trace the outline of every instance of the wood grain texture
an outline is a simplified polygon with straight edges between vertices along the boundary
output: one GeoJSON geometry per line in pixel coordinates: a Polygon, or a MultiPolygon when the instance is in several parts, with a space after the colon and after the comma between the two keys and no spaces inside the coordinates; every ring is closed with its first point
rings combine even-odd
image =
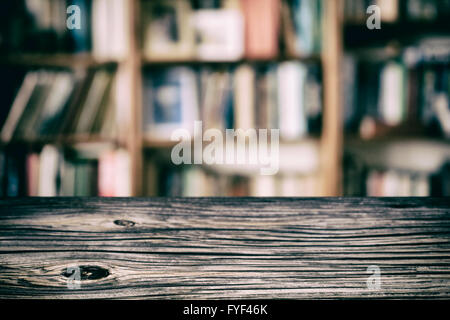
{"type": "Polygon", "coordinates": [[[450,200],[426,198],[381,199],[373,198],[322,198],[318,199],[260,198],[183,198],[167,199],[28,198],[22,199],[0,200],[0,298],[110,298],[161,299],[283,298],[308,299],[337,298],[450,298],[450,200]],[[84,266],[80,289],[68,289],[67,284],[67,267],[84,266]],[[381,290],[367,289],[367,267],[377,265],[381,271],[381,290]]]}

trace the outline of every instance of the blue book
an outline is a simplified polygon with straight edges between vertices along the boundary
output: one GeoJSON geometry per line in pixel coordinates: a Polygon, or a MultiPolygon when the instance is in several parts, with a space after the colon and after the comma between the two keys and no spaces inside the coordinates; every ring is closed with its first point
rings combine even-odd
{"type": "Polygon", "coordinates": [[[296,47],[297,54],[306,55],[315,54],[320,52],[321,46],[321,1],[313,0],[292,0],[291,5],[293,22],[297,38],[296,47]]]}

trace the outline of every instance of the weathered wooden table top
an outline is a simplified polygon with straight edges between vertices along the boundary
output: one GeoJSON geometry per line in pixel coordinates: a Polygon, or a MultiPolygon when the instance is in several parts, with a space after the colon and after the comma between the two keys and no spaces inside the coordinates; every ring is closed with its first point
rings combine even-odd
{"type": "Polygon", "coordinates": [[[143,298],[158,299],[286,298],[305,299],[338,298],[450,298],[450,199],[406,198],[401,199],[349,198],[298,199],[280,198],[202,198],[165,199],[27,198],[0,200],[0,298],[143,298]],[[367,279],[374,274],[368,266],[377,266],[380,271],[380,289],[368,286],[367,279]],[[80,281],[73,281],[75,272],[79,271],[80,281]]]}

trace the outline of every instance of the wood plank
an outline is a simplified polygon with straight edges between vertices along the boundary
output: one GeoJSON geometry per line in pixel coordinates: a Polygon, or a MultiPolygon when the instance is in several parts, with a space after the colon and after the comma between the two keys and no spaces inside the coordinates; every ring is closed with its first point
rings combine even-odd
{"type": "Polygon", "coordinates": [[[337,198],[301,199],[279,198],[110,198],[25,198],[19,199],[0,200],[0,298],[150,298],[154,299],[291,298],[312,299],[335,298],[450,298],[450,198],[337,198]],[[368,289],[366,281],[371,274],[366,269],[372,265],[379,266],[381,273],[381,290],[368,289]],[[80,289],[69,289],[67,285],[67,267],[81,267],[80,289]]]}

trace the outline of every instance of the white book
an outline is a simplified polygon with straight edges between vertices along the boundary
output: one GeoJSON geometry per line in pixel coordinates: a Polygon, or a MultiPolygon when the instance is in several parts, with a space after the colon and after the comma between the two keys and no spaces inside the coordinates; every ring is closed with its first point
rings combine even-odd
{"type": "Polygon", "coordinates": [[[184,197],[201,197],[208,196],[208,182],[207,177],[204,170],[200,168],[190,168],[183,171],[183,188],[182,192],[184,197]]]}
{"type": "Polygon", "coordinates": [[[92,22],[91,20],[92,28],[92,52],[94,57],[100,61],[111,59],[110,44],[111,40],[110,35],[113,32],[110,28],[110,24],[109,20],[112,19],[109,17],[110,9],[110,5],[108,0],[94,0],[92,4],[92,22]]]}
{"type": "Polygon", "coordinates": [[[305,115],[304,96],[304,88],[307,72],[306,66],[298,62],[284,62],[279,65],[278,72],[278,96],[279,118],[280,138],[287,140],[293,140],[304,136],[307,132],[307,123],[305,115]]]}
{"type": "Polygon", "coordinates": [[[197,47],[197,55],[200,60],[231,61],[242,59],[244,52],[244,23],[242,13],[236,9],[225,9],[215,10],[203,9],[195,11],[194,18],[194,27],[198,38],[197,47]]]}
{"type": "Polygon", "coordinates": [[[130,5],[131,1],[127,0],[109,0],[110,5],[112,14],[109,20],[110,32],[109,30],[110,42],[110,47],[111,57],[116,60],[121,61],[127,57],[130,46],[130,23],[129,19],[130,15],[130,5]]]}
{"type": "Polygon", "coordinates": [[[302,189],[302,179],[296,176],[291,175],[287,175],[287,176],[282,177],[280,183],[280,196],[287,197],[298,197],[303,195],[301,193],[302,189]]]}
{"type": "Polygon", "coordinates": [[[10,111],[1,132],[1,137],[3,141],[10,141],[13,135],[15,129],[27,105],[33,91],[38,81],[38,72],[29,72],[26,76],[16,96],[10,111]]]}
{"type": "Polygon", "coordinates": [[[404,71],[401,65],[395,62],[391,62],[386,65],[382,71],[380,79],[381,83],[380,88],[380,105],[379,109],[386,124],[394,126],[402,122],[404,115],[404,107],[403,103],[404,99],[404,71]]]}
{"type": "Polygon", "coordinates": [[[392,197],[399,196],[399,192],[400,186],[399,184],[400,180],[398,175],[395,171],[391,170],[388,171],[383,174],[383,188],[382,192],[383,196],[392,197]]]}
{"type": "Polygon", "coordinates": [[[236,70],[235,77],[235,88],[234,92],[235,112],[235,129],[243,129],[245,130],[255,128],[255,117],[254,113],[255,109],[255,71],[250,65],[242,65],[236,70]]]}
{"type": "Polygon", "coordinates": [[[131,165],[129,153],[123,149],[119,149],[115,151],[116,180],[115,182],[116,186],[116,197],[129,197],[132,195],[131,174],[131,165]]]}
{"type": "Polygon", "coordinates": [[[57,196],[58,194],[56,183],[59,167],[59,159],[60,155],[58,149],[51,145],[45,145],[40,155],[39,180],[39,196],[52,197],[57,196]]]}
{"type": "Polygon", "coordinates": [[[260,175],[255,175],[250,181],[250,192],[251,196],[258,197],[272,197],[277,196],[277,185],[276,180],[274,176],[260,175]]]}

